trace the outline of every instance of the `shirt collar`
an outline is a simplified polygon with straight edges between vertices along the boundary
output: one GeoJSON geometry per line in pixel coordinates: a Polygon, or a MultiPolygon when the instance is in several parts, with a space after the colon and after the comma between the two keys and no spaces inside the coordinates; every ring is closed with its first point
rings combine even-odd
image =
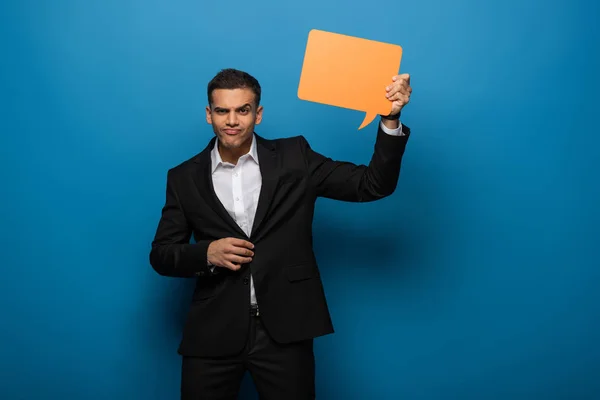
{"type": "MultiPolygon", "coordinates": [[[[211,173],[214,173],[217,168],[223,163],[224,163],[222,159],[218,150],[218,144],[219,140],[217,136],[217,138],[214,145],[211,151],[211,173]]],[[[256,144],[256,138],[254,134],[252,136],[252,141],[250,149],[247,155],[259,165],[259,162],[256,144]]]]}

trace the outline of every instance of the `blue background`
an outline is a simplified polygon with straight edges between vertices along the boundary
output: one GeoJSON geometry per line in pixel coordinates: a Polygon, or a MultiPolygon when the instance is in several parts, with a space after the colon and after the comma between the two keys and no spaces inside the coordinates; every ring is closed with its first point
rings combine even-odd
{"type": "MultiPolygon", "coordinates": [[[[357,132],[365,113],[300,101],[296,94],[308,31],[314,28],[398,44],[405,48],[401,71],[411,73],[414,93],[402,121],[413,129],[397,191],[390,197],[372,204],[350,204],[319,199],[315,219],[316,250],[337,333],[316,340],[318,399],[600,399],[600,228],[598,164],[600,141],[596,118],[600,104],[598,3],[590,1],[459,1],[424,0],[417,2],[308,0],[302,4],[271,0],[259,2],[143,1],[5,1],[0,4],[1,70],[0,80],[0,240],[1,262],[0,399],[176,399],[179,392],[180,360],[176,350],[194,281],[159,277],[149,266],[148,253],[163,203],[167,169],[201,151],[213,134],[204,119],[205,85],[220,68],[234,67],[250,71],[263,84],[264,121],[256,131],[267,138],[304,135],[316,150],[338,159],[368,163],[374,141],[376,122],[357,132]]],[[[256,399],[253,383],[245,378],[241,399],[256,399]]]]}

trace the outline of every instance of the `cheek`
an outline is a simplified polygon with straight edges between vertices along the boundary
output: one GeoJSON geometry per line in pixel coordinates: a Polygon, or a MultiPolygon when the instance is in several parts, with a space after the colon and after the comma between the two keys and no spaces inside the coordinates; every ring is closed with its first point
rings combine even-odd
{"type": "Polygon", "coordinates": [[[253,116],[249,116],[249,117],[243,119],[243,122],[244,126],[248,126],[247,127],[255,124],[256,120],[257,119],[253,116]]]}

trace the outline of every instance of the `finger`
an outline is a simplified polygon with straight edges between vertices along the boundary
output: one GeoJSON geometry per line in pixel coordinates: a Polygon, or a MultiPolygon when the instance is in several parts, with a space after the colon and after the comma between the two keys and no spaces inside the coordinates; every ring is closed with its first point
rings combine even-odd
{"type": "Polygon", "coordinates": [[[396,92],[396,93],[400,93],[404,95],[409,95],[410,93],[408,87],[409,86],[402,85],[401,84],[396,92]]]}
{"type": "Polygon", "coordinates": [[[252,262],[252,258],[248,257],[243,257],[235,255],[229,255],[226,259],[234,264],[246,264],[252,262]]]}
{"type": "Polygon", "coordinates": [[[400,95],[398,99],[396,100],[399,101],[406,103],[410,100],[410,96],[408,95],[400,95]]]}
{"type": "Polygon", "coordinates": [[[389,99],[398,93],[403,93],[401,94],[409,95],[410,94],[408,85],[400,83],[393,84],[395,85],[390,86],[390,90],[387,92],[386,97],[389,99]]]}
{"type": "Polygon", "coordinates": [[[401,101],[408,100],[410,96],[406,94],[400,93],[396,93],[396,94],[389,99],[389,100],[394,101],[401,101]]]}
{"type": "Polygon", "coordinates": [[[396,82],[386,86],[386,92],[388,92],[388,94],[393,94],[397,91],[403,86],[403,83],[401,82],[396,82]]]}
{"type": "Polygon", "coordinates": [[[232,271],[236,271],[240,269],[242,267],[239,265],[235,265],[234,263],[227,261],[225,261],[224,264],[225,268],[232,270],[232,271]]]}
{"type": "Polygon", "coordinates": [[[405,97],[402,98],[397,100],[396,100],[392,102],[393,108],[394,106],[401,107],[402,107],[408,104],[409,100],[405,97]]]}
{"type": "Polygon", "coordinates": [[[231,239],[230,243],[238,247],[244,247],[249,249],[253,249],[254,247],[254,245],[250,242],[246,241],[242,239],[231,238],[231,239]]]}
{"type": "Polygon", "coordinates": [[[398,93],[399,89],[398,87],[394,86],[392,86],[390,90],[386,93],[386,97],[389,99],[391,99],[398,93]]]}
{"type": "Polygon", "coordinates": [[[392,78],[392,79],[394,82],[404,80],[408,82],[410,82],[410,75],[406,73],[407,74],[400,74],[393,77],[392,78]]]}
{"type": "Polygon", "coordinates": [[[232,246],[227,253],[243,256],[254,256],[254,252],[253,251],[243,247],[240,247],[232,246]]]}

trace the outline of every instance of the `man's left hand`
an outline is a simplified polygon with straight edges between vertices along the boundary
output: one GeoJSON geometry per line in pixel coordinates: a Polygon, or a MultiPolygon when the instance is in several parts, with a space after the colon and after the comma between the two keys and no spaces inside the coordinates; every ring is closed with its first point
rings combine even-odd
{"type": "Polygon", "coordinates": [[[392,78],[393,83],[386,87],[386,96],[388,100],[392,101],[392,110],[389,116],[394,116],[401,112],[402,108],[409,102],[412,91],[410,84],[410,74],[400,74],[392,78]]]}

